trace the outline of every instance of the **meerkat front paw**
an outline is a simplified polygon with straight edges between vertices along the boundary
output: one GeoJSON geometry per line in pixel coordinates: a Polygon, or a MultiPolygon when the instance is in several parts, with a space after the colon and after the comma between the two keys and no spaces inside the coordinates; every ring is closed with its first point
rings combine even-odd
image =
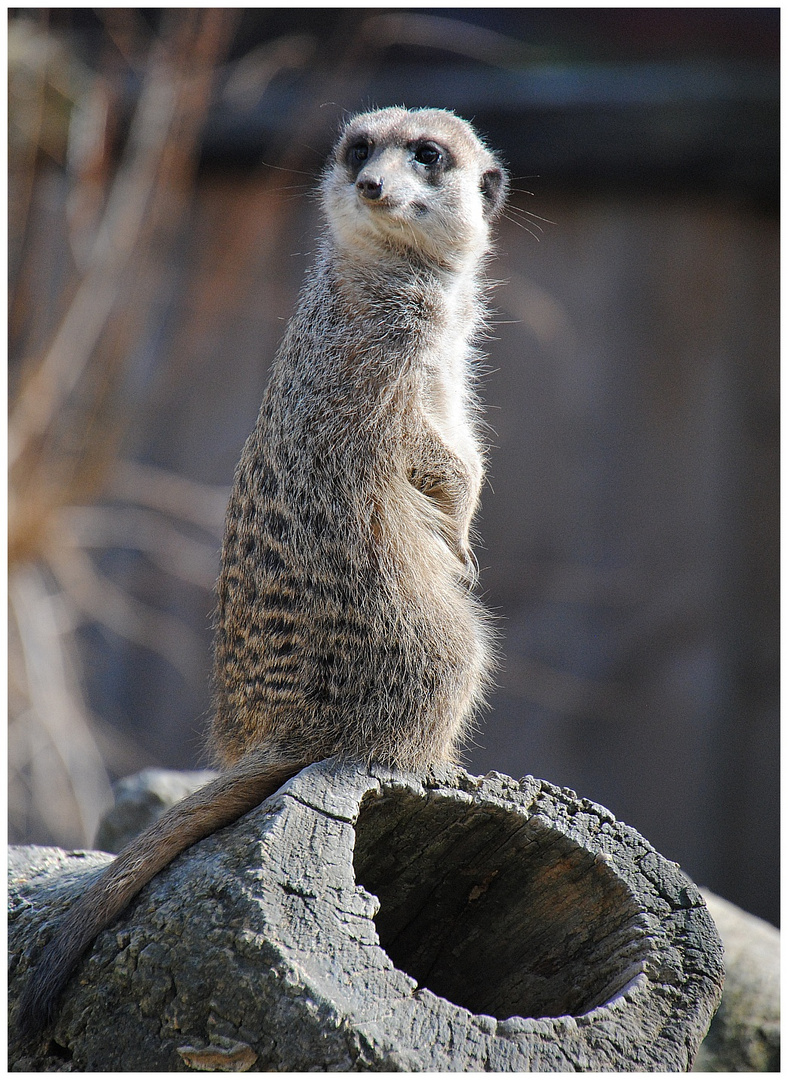
{"type": "Polygon", "coordinates": [[[471,585],[475,584],[479,576],[479,563],[471,547],[465,542],[461,542],[458,546],[457,553],[460,560],[463,565],[466,577],[471,585]]]}

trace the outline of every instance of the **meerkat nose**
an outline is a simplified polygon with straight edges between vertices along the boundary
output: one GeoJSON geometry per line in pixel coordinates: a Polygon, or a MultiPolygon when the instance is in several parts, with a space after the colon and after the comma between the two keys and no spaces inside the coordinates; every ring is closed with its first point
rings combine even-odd
{"type": "Polygon", "coordinates": [[[372,201],[377,200],[381,197],[382,193],[383,185],[382,179],[365,177],[367,178],[359,178],[356,183],[356,188],[363,197],[372,201]]]}

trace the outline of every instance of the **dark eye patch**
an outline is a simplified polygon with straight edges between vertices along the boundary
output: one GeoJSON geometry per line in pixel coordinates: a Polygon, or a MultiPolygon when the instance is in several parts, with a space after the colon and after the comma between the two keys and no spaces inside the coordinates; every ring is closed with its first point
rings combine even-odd
{"type": "Polygon", "coordinates": [[[365,136],[359,136],[351,141],[345,153],[345,159],[348,166],[351,170],[356,171],[361,169],[370,156],[372,148],[371,140],[365,136]]]}
{"type": "Polygon", "coordinates": [[[444,154],[440,147],[434,142],[425,141],[416,145],[414,149],[414,157],[417,162],[428,167],[434,167],[443,163],[444,159],[444,154]]]}

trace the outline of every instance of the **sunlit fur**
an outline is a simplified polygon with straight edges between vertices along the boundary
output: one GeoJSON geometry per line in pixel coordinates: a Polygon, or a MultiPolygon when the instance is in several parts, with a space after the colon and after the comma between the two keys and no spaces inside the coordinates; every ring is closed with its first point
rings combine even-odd
{"type": "Polygon", "coordinates": [[[18,1025],[28,1035],[46,1024],[82,952],[152,876],[185,847],[251,809],[305,764],[336,754],[413,769],[456,759],[489,679],[492,654],[488,617],[471,591],[476,572],[469,539],[484,469],[473,383],[474,341],[484,318],[482,266],[489,247],[489,224],[502,205],[506,184],[502,168],[465,122],[443,111],[388,109],[359,116],[347,123],[321,184],[326,225],[319,252],[273,365],[256,427],[244,447],[228,509],[218,590],[212,746],[226,773],[137,838],[73,905],[46,948],[18,1007],[18,1025]],[[363,134],[371,153],[363,179],[373,173],[381,195],[375,205],[356,185],[363,170],[347,168],[346,147],[363,134]],[[414,147],[426,139],[444,149],[443,168],[430,170],[414,160],[414,147]]]}
{"type": "Polygon", "coordinates": [[[501,203],[484,195],[482,177],[501,168],[465,122],[443,111],[390,109],[358,116],[346,126],[322,183],[327,232],[274,365],[256,428],[242,455],[228,514],[220,582],[216,666],[217,706],[212,743],[225,764],[238,760],[251,746],[268,746],[300,758],[307,746],[316,759],[340,753],[413,769],[455,758],[488,679],[491,649],[487,619],[469,588],[474,572],[469,535],[484,473],[473,387],[473,339],[483,315],[480,268],[489,247],[489,222],[501,203]],[[413,146],[427,140],[443,148],[450,163],[433,179],[413,158],[413,146]],[[347,149],[362,136],[370,145],[369,159],[359,171],[346,166],[347,149]],[[371,204],[357,185],[371,174],[382,187],[381,199],[371,204]]]}

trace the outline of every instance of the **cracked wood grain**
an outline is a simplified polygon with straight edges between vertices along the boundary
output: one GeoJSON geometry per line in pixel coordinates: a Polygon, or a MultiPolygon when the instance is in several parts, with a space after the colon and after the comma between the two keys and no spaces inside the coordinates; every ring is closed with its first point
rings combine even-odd
{"type": "MultiPolygon", "coordinates": [[[[303,771],[257,810],[184,853],[146,888],[115,926],[100,936],[72,982],[50,1037],[34,1047],[12,1047],[12,1067],[34,1071],[185,1071],[192,1069],[323,1071],[680,1071],[689,1069],[719,1000],[723,980],[720,943],[701,896],[685,875],[603,807],[530,776],[519,782],[495,773],[481,779],[448,767],[421,777],[324,761],[303,771]]],[[[24,848],[11,853],[11,1001],[53,927],[53,920],[107,856],[24,848]]]]}

